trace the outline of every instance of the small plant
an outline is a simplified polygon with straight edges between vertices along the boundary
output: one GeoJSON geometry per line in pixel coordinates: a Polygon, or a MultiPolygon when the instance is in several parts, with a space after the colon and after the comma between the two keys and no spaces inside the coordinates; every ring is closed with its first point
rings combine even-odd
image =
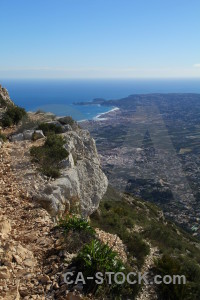
{"type": "Polygon", "coordinates": [[[67,214],[65,217],[59,220],[59,224],[58,226],[62,228],[67,232],[71,231],[69,230],[76,231],[86,231],[92,234],[96,233],[95,232],[94,229],[90,226],[89,222],[83,218],[76,215],[73,215],[67,214]]]}
{"type": "Polygon", "coordinates": [[[87,243],[91,242],[95,235],[95,231],[90,225],[88,221],[75,214],[68,214],[63,218],[59,220],[57,228],[61,228],[64,230],[65,238],[65,249],[70,253],[76,253],[87,243]]]}
{"type": "Polygon", "coordinates": [[[38,130],[42,130],[44,134],[45,135],[47,136],[48,134],[53,133],[57,134],[62,133],[62,127],[52,123],[42,123],[38,126],[38,130]]]}
{"type": "Polygon", "coordinates": [[[40,165],[40,169],[43,174],[49,177],[57,178],[60,174],[60,169],[59,164],[63,159],[67,158],[69,154],[65,148],[63,147],[65,143],[65,140],[60,136],[58,136],[54,134],[49,134],[45,143],[43,146],[36,147],[34,146],[30,149],[30,153],[34,160],[36,162],[40,165]]]}
{"type": "Polygon", "coordinates": [[[7,109],[3,116],[2,121],[1,120],[3,128],[4,127],[8,127],[12,125],[17,125],[26,115],[26,111],[22,108],[17,106],[11,105],[7,108],[7,109]]]}
{"type": "MultiPolygon", "coordinates": [[[[95,283],[95,277],[96,273],[100,271],[103,275],[107,272],[115,272],[113,273],[124,272],[125,268],[122,262],[119,258],[117,253],[112,250],[107,244],[103,244],[99,241],[95,239],[90,242],[92,243],[85,245],[74,260],[74,263],[78,266],[79,272],[82,272],[86,282],[85,288],[85,292],[89,293],[91,292],[94,294],[98,292],[99,286],[102,290],[102,285],[101,287],[95,283]],[[94,280],[87,280],[87,277],[93,277],[94,280]]],[[[107,294],[119,288],[114,282],[110,285],[108,284],[107,279],[105,274],[103,286],[104,292],[107,291],[107,294]]]]}
{"type": "Polygon", "coordinates": [[[1,121],[1,124],[4,128],[12,126],[13,124],[12,119],[7,115],[5,113],[1,121]]]}

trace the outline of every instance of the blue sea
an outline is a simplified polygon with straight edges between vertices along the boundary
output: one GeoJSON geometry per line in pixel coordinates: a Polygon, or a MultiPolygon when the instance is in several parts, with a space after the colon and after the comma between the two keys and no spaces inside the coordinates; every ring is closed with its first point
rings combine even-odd
{"type": "Polygon", "coordinates": [[[102,107],[98,105],[79,106],[72,104],[76,102],[91,101],[95,98],[103,98],[106,100],[123,98],[131,94],[150,93],[200,93],[200,80],[195,79],[181,80],[176,79],[172,80],[146,80],[137,80],[133,79],[129,80],[98,80],[94,79],[88,80],[47,80],[43,79],[37,80],[28,79],[6,80],[0,79],[0,84],[8,89],[12,100],[18,105],[23,107],[29,111],[35,111],[39,109],[45,111],[54,113],[59,116],[70,115],[77,120],[93,119],[98,115],[106,112],[112,109],[114,107],[102,107]]]}

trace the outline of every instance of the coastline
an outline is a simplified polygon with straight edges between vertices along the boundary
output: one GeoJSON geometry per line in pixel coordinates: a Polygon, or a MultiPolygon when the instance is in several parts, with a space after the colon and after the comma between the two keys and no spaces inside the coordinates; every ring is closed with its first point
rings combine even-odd
{"type": "Polygon", "coordinates": [[[109,119],[107,118],[101,117],[104,116],[107,114],[109,114],[115,111],[118,111],[120,109],[117,107],[115,107],[113,108],[107,112],[101,113],[97,115],[97,116],[92,119],[95,121],[103,121],[109,119]]]}
{"type": "Polygon", "coordinates": [[[113,107],[112,109],[106,112],[101,113],[96,115],[96,116],[91,119],[88,119],[78,120],[77,123],[80,123],[93,121],[97,122],[98,121],[104,121],[108,119],[109,118],[102,117],[115,111],[121,110],[117,107],[113,107]]]}

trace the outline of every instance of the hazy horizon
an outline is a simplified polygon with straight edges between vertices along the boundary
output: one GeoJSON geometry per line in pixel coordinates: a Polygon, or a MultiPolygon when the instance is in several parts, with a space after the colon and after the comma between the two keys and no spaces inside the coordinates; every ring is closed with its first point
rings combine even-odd
{"type": "Polygon", "coordinates": [[[115,79],[200,78],[200,20],[199,16],[200,2],[195,0],[191,3],[185,0],[161,2],[157,0],[145,1],[128,0],[124,2],[117,0],[113,1],[69,0],[62,0],[58,2],[54,0],[35,1],[33,2],[24,0],[14,1],[3,1],[1,3],[1,13],[0,25],[2,29],[1,34],[0,78],[11,78],[78,79],[82,78],[87,79],[93,78],[98,79],[115,79]]]}

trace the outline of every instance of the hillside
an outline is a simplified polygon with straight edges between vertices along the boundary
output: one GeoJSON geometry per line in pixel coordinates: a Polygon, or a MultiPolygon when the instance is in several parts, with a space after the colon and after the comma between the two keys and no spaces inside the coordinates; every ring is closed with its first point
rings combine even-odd
{"type": "Polygon", "coordinates": [[[162,211],[155,205],[138,198],[133,197],[129,194],[120,194],[111,187],[109,187],[107,192],[100,204],[99,213],[92,217],[92,224],[108,232],[117,234],[123,241],[127,248],[129,268],[133,268],[137,272],[145,269],[151,278],[157,274],[167,275],[172,274],[185,274],[188,280],[186,287],[181,287],[177,290],[177,286],[169,285],[171,286],[160,285],[156,286],[148,285],[143,287],[136,299],[199,299],[200,295],[200,287],[198,282],[200,277],[200,242],[184,231],[173,223],[165,219],[162,211]]]}
{"type": "Polygon", "coordinates": [[[102,171],[95,143],[88,132],[82,129],[70,117],[56,118],[51,114],[38,112],[25,115],[16,123],[8,127],[3,127],[1,132],[0,161],[0,299],[16,300],[23,299],[27,300],[38,299],[62,300],[97,299],[119,299],[152,300],[156,299],[171,300],[198,300],[200,296],[199,280],[200,276],[200,242],[165,218],[162,211],[155,205],[126,193],[120,193],[108,184],[106,176],[102,171]],[[138,284],[130,285],[126,283],[121,285],[109,284],[106,279],[101,285],[97,285],[95,281],[86,280],[86,284],[79,283],[66,284],[64,277],[65,272],[71,272],[74,279],[80,271],[87,277],[106,270],[127,273],[132,272],[147,272],[148,281],[152,281],[155,275],[184,275],[187,280],[187,284],[159,284],[138,284]]]}

